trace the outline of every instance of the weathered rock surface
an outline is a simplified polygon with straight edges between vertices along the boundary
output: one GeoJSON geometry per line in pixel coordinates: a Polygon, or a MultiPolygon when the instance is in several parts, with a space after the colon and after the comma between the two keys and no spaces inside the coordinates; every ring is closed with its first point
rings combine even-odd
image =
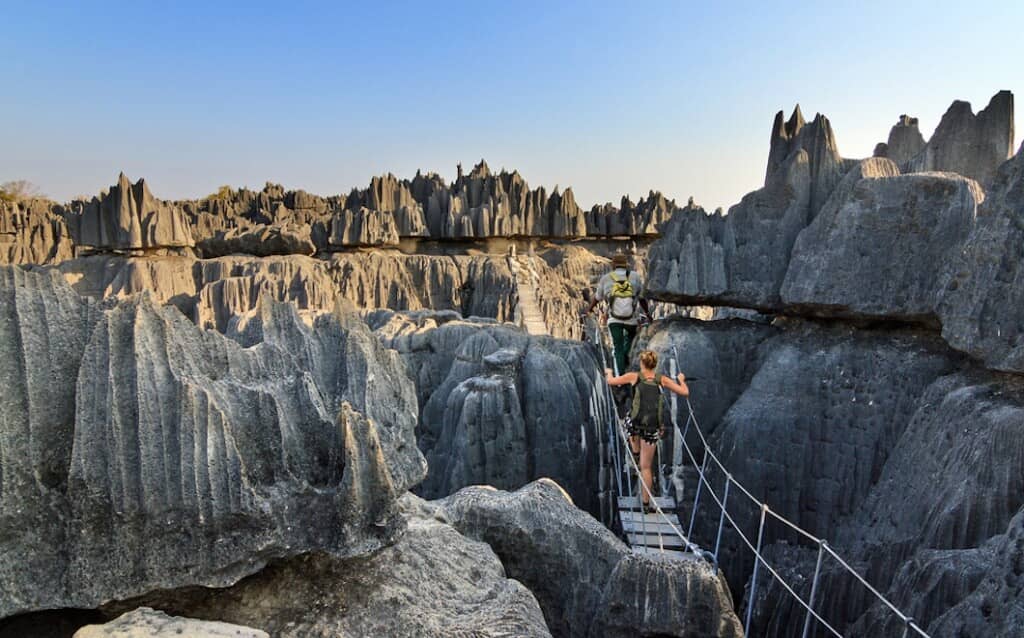
{"type": "Polygon", "coordinates": [[[100,625],[91,625],[81,628],[74,634],[74,638],[176,638],[181,635],[194,638],[269,638],[269,634],[263,631],[237,625],[213,621],[204,621],[172,616],[149,608],[142,607],[127,613],[110,622],[100,625]]]}
{"type": "Polygon", "coordinates": [[[663,228],[662,238],[651,246],[649,254],[647,293],[655,299],[686,305],[725,305],[761,309],[776,309],[779,305],[779,292],[788,264],[790,250],[799,233],[810,221],[812,185],[809,154],[799,147],[774,171],[765,187],[746,195],[740,203],[730,208],[728,215],[709,215],[702,209],[688,209],[677,212],[663,228]]]}
{"type": "Polygon", "coordinates": [[[101,250],[128,250],[188,247],[194,246],[189,220],[182,207],[154,199],[144,179],[134,184],[121,172],[117,184],[110,187],[109,192],[96,197],[76,211],[70,212],[67,218],[77,244],[101,250]]]}
{"type": "Polygon", "coordinates": [[[536,481],[511,494],[485,487],[468,487],[438,503],[461,533],[488,543],[502,561],[510,577],[520,580],[535,594],[554,636],[739,636],[743,634],[723,579],[705,562],[696,558],[676,561],[636,555],[606,528],[576,507],[558,485],[547,479],[536,481]]]}
{"type": "Polygon", "coordinates": [[[48,607],[61,607],[67,596],[65,578],[65,545],[69,531],[66,524],[68,477],[76,415],[75,391],[81,359],[101,313],[95,303],[74,294],[56,273],[32,273],[16,267],[0,265],[0,384],[4,389],[4,400],[0,402],[0,537],[0,618],[19,611],[48,607]]]}
{"type": "Polygon", "coordinates": [[[52,203],[41,200],[32,200],[22,203],[6,202],[0,201],[0,264],[51,264],[74,258],[74,244],[63,216],[51,212],[52,203]]]}
{"type": "Polygon", "coordinates": [[[882,153],[876,153],[876,156],[888,158],[898,166],[909,166],[909,162],[917,156],[925,146],[925,141],[918,128],[918,119],[904,115],[900,116],[899,120],[891,129],[882,153]]]}
{"type": "Polygon", "coordinates": [[[502,489],[515,489],[538,477],[550,477],[567,487],[575,500],[590,511],[598,511],[597,447],[603,429],[598,413],[604,399],[599,384],[600,366],[587,344],[544,337],[531,337],[511,327],[471,321],[429,313],[407,316],[379,311],[368,319],[386,345],[399,351],[415,374],[421,409],[418,442],[431,467],[418,492],[428,498],[442,497],[465,486],[484,483],[502,489]]]}
{"type": "Polygon", "coordinates": [[[326,260],[294,255],[264,257],[230,256],[206,260],[169,256],[157,258],[98,255],[63,262],[58,267],[79,294],[100,298],[121,297],[148,290],[161,303],[172,303],[202,327],[226,331],[231,319],[252,312],[262,297],[293,303],[305,318],[331,311],[340,298],[349,301],[357,309],[391,308],[397,310],[438,309],[503,320],[511,318],[514,306],[512,277],[505,258],[482,255],[439,256],[376,252],[372,253],[339,253],[326,260]]]}
{"type": "MultiPolygon", "coordinates": [[[[738,396],[715,424],[713,410],[698,416],[717,453],[735,479],[779,513],[829,542],[862,574],[932,635],[1016,635],[1014,609],[1022,593],[1013,570],[1019,559],[1015,528],[1024,508],[1024,460],[1016,441],[1024,427],[1024,384],[1015,376],[988,372],[956,354],[935,337],[911,330],[863,330],[837,325],[827,327],[796,321],[778,321],[759,338],[711,324],[678,320],[658,326],[647,345],[667,356],[670,341],[687,345],[678,349],[687,374],[738,388],[738,396]],[[714,366],[725,361],[733,372],[715,377],[714,366]]],[[[818,592],[818,611],[847,636],[899,635],[902,625],[834,562],[826,559],[818,592]]],[[[766,555],[802,595],[808,596],[817,552],[783,526],[774,522],[765,528],[766,555]]],[[[760,583],[752,633],[799,637],[805,612],[770,578],[760,583]]],[[[750,553],[729,530],[723,535],[721,563],[736,596],[741,596],[750,576],[750,553]]],[[[706,546],[714,542],[719,513],[717,507],[701,504],[693,540],[706,546]]],[[[730,511],[748,535],[757,533],[757,509],[730,500],[730,511]]],[[[690,387],[695,407],[717,399],[698,381],[690,387]]],[[[722,475],[710,477],[721,496],[722,475]]],[[[692,476],[686,486],[692,496],[692,476]]]]}
{"type": "Polygon", "coordinates": [[[407,530],[395,544],[362,558],[344,559],[316,553],[281,561],[225,590],[193,589],[154,595],[146,603],[192,617],[226,620],[263,629],[278,638],[305,638],[311,636],[512,636],[537,637],[550,636],[536,599],[524,585],[508,578],[502,565],[488,545],[459,535],[440,511],[408,494],[401,500],[407,530]]]}
{"type": "Polygon", "coordinates": [[[362,207],[356,210],[347,210],[337,214],[332,220],[329,244],[336,246],[354,246],[397,245],[399,241],[398,225],[393,214],[389,211],[372,210],[362,207]]]}
{"type": "Polygon", "coordinates": [[[765,183],[766,188],[772,183],[780,170],[787,171],[786,162],[798,151],[803,150],[807,155],[810,184],[809,204],[812,216],[825,202],[835,186],[849,168],[839,153],[834,133],[827,118],[819,112],[810,124],[806,123],[798,104],[787,122],[783,120],[783,112],[779,111],[776,115],[770,140],[770,148],[765,183]]]}
{"type": "Polygon", "coordinates": [[[986,200],[980,208],[975,226],[959,251],[950,258],[939,286],[938,313],[941,319],[943,336],[950,345],[981,359],[989,368],[1024,373],[1024,247],[1024,145],[1015,157],[1002,165],[990,184],[986,200]]]}
{"type": "Polygon", "coordinates": [[[156,589],[191,585],[224,586],[260,569],[270,560],[317,549],[343,555],[366,553],[392,541],[402,526],[393,501],[426,470],[412,438],[417,408],[404,366],[395,353],[386,353],[367,330],[348,319],[321,317],[314,332],[305,327],[290,306],[263,305],[259,329],[247,332],[260,345],[246,349],[214,332],[202,332],[175,309],[159,306],[145,294],[100,308],[74,294],[54,273],[34,273],[4,266],[0,283],[3,312],[4,382],[10,393],[3,410],[0,504],[4,530],[0,575],[0,617],[43,608],[86,607],[156,589]]]}
{"type": "Polygon", "coordinates": [[[1013,151],[1014,135],[1014,102],[1012,92],[1000,91],[990,101],[987,107],[975,115],[968,102],[958,100],[953,102],[942,118],[932,137],[919,153],[905,164],[907,171],[943,171],[954,172],[986,184],[1003,162],[1009,158],[1013,151]]]}
{"type": "Polygon", "coordinates": [[[903,320],[927,320],[934,323],[936,293],[942,265],[954,259],[974,225],[978,207],[985,197],[975,181],[947,173],[892,175],[893,163],[871,158],[844,178],[843,185],[808,228],[801,233],[794,247],[781,292],[783,305],[811,307],[811,311],[834,316],[872,316],[903,320]]]}
{"type": "Polygon", "coordinates": [[[234,254],[247,254],[260,257],[291,254],[314,255],[317,249],[312,239],[309,226],[290,224],[273,224],[269,225],[258,225],[247,228],[235,228],[219,232],[197,243],[197,246],[205,258],[214,258],[234,254]]]}

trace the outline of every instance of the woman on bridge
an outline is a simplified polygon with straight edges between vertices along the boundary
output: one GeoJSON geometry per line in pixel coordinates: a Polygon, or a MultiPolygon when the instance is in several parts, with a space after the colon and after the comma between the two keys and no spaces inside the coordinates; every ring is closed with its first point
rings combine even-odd
{"type": "Polygon", "coordinates": [[[634,385],[632,407],[629,424],[630,443],[634,458],[639,452],[641,476],[645,489],[641,490],[643,511],[647,512],[650,506],[649,498],[652,492],[653,478],[652,465],[657,441],[664,435],[663,412],[663,387],[683,397],[690,395],[685,380],[685,375],[680,372],[675,380],[655,372],[659,358],[654,351],[646,350],[639,354],[640,372],[628,372],[619,376],[614,376],[610,367],[605,369],[607,382],[612,386],[634,385]]]}

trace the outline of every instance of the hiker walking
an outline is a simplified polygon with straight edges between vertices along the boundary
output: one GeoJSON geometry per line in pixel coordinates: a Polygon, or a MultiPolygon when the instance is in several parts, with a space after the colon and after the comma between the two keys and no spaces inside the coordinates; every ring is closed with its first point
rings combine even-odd
{"type": "Polygon", "coordinates": [[[613,358],[616,374],[622,374],[626,370],[630,349],[637,332],[637,328],[640,317],[638,310],[642,309],[644,319],[649,319],[649,308],[647,300],[639,297],[644,282],[638,274],[630,270],[628,258],[623,254],[615,254],[612,259],[613,269],[599,280],[595,292],[583,314],[585,318],[600,301],[608,301],[608,327],[612,341],[613,358]]]}
{"type": "Polygon", "coordinates": [[[663,409],[664,399],[662,387],[682,396],[689,396],[689,391],[684,374],[680,372],[675,380],[656,372],[658,358],[656,352],[645,350],[639,354],[640,371],[613,376],[612,369],[605,369],[607,383],[612,386],[633,385],[633,398],[628,431],[631,449],[635,458],[638,454],[642,480],[647,489],[641,490],[644,513],[649,509],[649,497],[653,488],[653,462],[657,442],[664,434],[663,409]]]}

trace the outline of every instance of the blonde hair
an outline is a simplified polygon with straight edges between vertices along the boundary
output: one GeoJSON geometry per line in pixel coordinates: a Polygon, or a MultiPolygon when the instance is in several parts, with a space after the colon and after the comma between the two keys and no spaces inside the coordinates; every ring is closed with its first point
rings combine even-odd
{"type": "Polygon", "coordinates": [[[658,355],[654,352],[650,350],[645,350],[640,353],[639,358],[642,367],[653,371],[656,367],[658,362],[658,355]]]}

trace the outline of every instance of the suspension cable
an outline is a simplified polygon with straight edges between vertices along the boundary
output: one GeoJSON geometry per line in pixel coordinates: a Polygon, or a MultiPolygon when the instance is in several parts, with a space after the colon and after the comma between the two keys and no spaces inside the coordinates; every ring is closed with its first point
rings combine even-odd
{"type": "MultiPolygon", "coordinates": [[[[903,613],[880,592],[869,583],[832,549],[825,540],[817,537],[775,511],[758,499],[731,474],[713,451],[699,425],[689,398],[685,397],[688,413],[688,425],[692,425],[699,437],[705,451],[704,462],[710,457],[731,484],[737,488],[761,510],[816,544],[838,562],[846,572],[850,573],[879,601],[893,612],[905,624],[905,631],[912,629],[920,636],[928,638],[928,634],[919,626],[913,618],[903,613]]],[[[812,606],[805,602],[763,557],[742,531],[715,492],[706,476],[706,468],[700,468],[695,455],[684,437],[682,443],[692,464],[698,471],[699,481],[698,485],[703,484],[721,510],[723,518],[727,519],[743,541],[755,553],[755,568],[759,560],[780,583],[808,612],[812,616],[837,636],[842,636],[813,610],[812,606]]],[[[672,345],[673,355],[678,365],[677,347],[672,345]]],[[[816,568],[816,577],[812,592],[816,589],[818,572],[816,568]]],[[[752,605],[754,601],[747,603],[752,605]]]]}

